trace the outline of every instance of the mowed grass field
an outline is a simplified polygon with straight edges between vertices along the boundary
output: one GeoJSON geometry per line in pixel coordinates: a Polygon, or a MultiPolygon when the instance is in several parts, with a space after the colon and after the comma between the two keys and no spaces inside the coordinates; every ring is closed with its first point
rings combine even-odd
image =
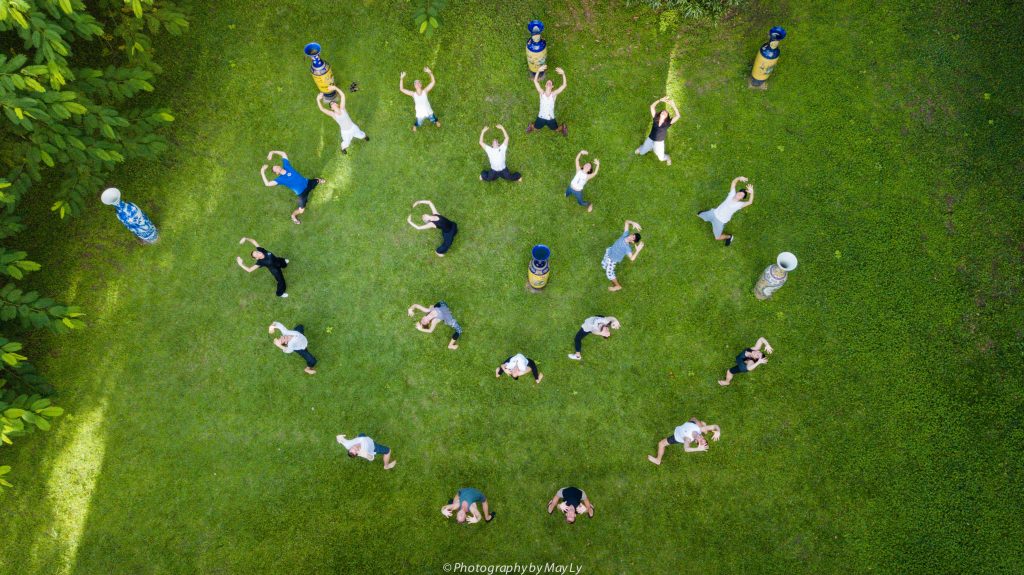
{"type": "Polygon", "coordinates": [[[42,192],[24,247],[43,263],[47,290],[86,308],[89,329],[32,346],[69,412],[51,431],[2,452],[17,487],[4,495],[2,573],[441,573],[445,564],[575,563],[586,573],[1012,573],[1022,566],[1022,253],[1022,7],[1009,2],[757,2],[715,25],[659,26],[658,14],[612,2],[451,1],[435,41],[412,31],[410,2],[339,1],[224,2],[196,7],[190,34],[161,46],[166,68],[154,100],[174,107],[173,150],[159,163],[130,165],[112,182],[150,214],[163,233],[158,245],[140,247],[102,204],[70,223],[54,221],[42,192]],[[550,65],[565,68],[570,84],[556,107],[570,134],[522,133],[537,111],[537,96],[525,73],[525,23],[534,17],[545,21],[550,65]],[[360,84],[347,103],[354,119],[372,138],[339,155],[337,125],[317,111],[303,43],[319,41],[340,85],[360,84]],[[288,221],[295,200],[288,190],[264,188],[257,173],[270,149],[286,150],[301,173],[325,177],[299,227],[288,221]],[[728,224],[737,241],[726,249],[693,214],[721,202],[731,179],[743,174],[756,186],[756,202],[728,224]],[[659,468],[644,457],[675,427],[694,415],[722,427],[722,440],[698,455],[671,448],[659,468]],[[669,133],[670,168],[632,153],[650,128],[648,105],[668,93],[684,115],[669,133]],[[289,259],[289,299],[275,299],[269,273],[244,274],[233,262],[244,234],[289,259]],[[508,165],[526,176],[521,184],[479,182],[486,158],[476,143],[481,126],[499,123],[511,131],[508,165]],[[623,291],[610,294],[599,262],[626,219],[641,222],[646,247],[636,262],[619,265],[623,291]],[[431,100],[444,125],[411,133],[412,100],[397,91],[400,71],[420,78],[425,64],[438,76],[431,100]],[[446,299],[465,329],[459,351],[446,350],[447,328],[427,336],[414,330],[405,308],[446,299]],[[272,345],[265,328],[273,320],[305,324],[320,373],[311,377],[272,345]],[[416,232],[404,222],[412,202],[426,197],[461,226],[449,256],[437,259],[438,231],[416,232]],[[465,485],[482,489],[499,515],[491,525],[459,526],[437,510],[465,485]],[[746,88],[750,62],[773,24],[790,32],[767,93],[746,88]],[[393,470],[347,457],[333,437],[360,431],[392,447],[399,465],[393,470]],[[725,389],[715,384],[738,351],[761,336],[776,347],[769,363],[725,389]],[[571,526],[544,511],[553,492],[566,484],[586,489],[597,512],[571,526]],[[580,148],[602,160],[601,174],[585,188],[596,209],[588,215],[563,195],[580,148]],[[782,251],[794,252],[801,264],[773,300],[758,302],[751,291],[758,275],[782,251]],[[608,341],[587,338],[582,364],[565,359],[581,321],[594,313],[617,316],[623,325],[608,341]],[[530,246],[552,246],[550,285],[539,295],[524,290],[530,246]],[[495,365],[517,351],[536,359],[546,379],[494,380],[495,365]]]}

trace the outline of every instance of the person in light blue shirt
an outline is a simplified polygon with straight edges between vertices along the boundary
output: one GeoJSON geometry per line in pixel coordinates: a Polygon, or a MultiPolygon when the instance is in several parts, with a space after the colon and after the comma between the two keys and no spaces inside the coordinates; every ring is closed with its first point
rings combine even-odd
{"type": "Polygon", "coordinates": [[[301,223],[297,216],[304,213],[311,192],[318,184],[326,182],[321,178],[304,178],[291,164],[287,155],[281,151],[271,151],[266,158],[271,161],[275,155],[280,155],[282,159],[282,165],[272,167],[272,172],[278,176],[272,180],[268,178],[266,172],[268,167],[265,163],[261,169],[261,176],[265,185],[269,187],[282,185],[292,190],[298,197],[298,208],[291,215],[291,219],[296,225],[301,223]]]}
{"type": "Polygon", "coordinates": [[[450,517],[455,514],[458,523],[478,523],[482,517],[487,523],[493,519],[496,513],[489,510],[488,500],[480,490],[473,488],[463,488],[440,510],[445,517],[450,517]],[[478,502],[483,510],[482,516],[477,506],[478,502]]]}
{"type": "Polygon", "coordinates": [[[618,263],[628,256],[631,261],[635,260],[644,246],[640,234],[630,231],[634,229],[638,232],[642,230],[640,224],[626,219],[623,233],[605,252],[601,264],[606,273],[606,277],[613,283],[608,290],[613,292],[622,289],[622,285],[618,282],[615,270],[618,263]],[[635,252],[630,244],[635,244],[635,252]]]}

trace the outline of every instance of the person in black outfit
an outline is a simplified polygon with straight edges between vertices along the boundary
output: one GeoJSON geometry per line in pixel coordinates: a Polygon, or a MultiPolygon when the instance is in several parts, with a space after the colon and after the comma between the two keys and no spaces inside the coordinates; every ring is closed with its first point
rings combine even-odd
{"type": "Polygon", "coordinates": [[[446,218],[438,213],[434,205],[428,200],[421,200],[414,202],[413,207],[424,204],[428,207],[431,213],[422,215],[423,225],[418,225],[413,222],[411,215],[407,216],[407,222],[413,227],[418,230],[423,230],[433,228],[441,229],[442,235],[442,242],[435,252],[439,257],[444,257],[451,246],[458,231],[458,227],[456,223],[446,218]]]}
{"type": "Polygon", "coordinates": [[[559,489],[549,503],[548,508],[549,514],[553,513],[556,506],[565,514],[566,521],[571,524],[574,523],[578,514],[587,513],[589,517],[594,517],[594,509],[589,499],[584,491],[576,487],[569,486],[559,489]],[[564,504],[559,504],[559,499],[564,499],[564,504]]]}
{"type": "Polygon", "coordinates": [[[745,348],[736,358],[736,365],[728,369],[724,380],[719,380],[718,383],[722,386],[726,386],[730,384],[734,374],[745,373],[753,370],[763,364],[767,363],[768,359],[765,355],[773,353],[773,348],[765,338],[760,337],[753,348],[745,348]]]}
{"type": "Polygon", "coordinates": [[[497,367],[495,374],[498,379],[504,374],[511,376],[513,380],[518,380],[520,376],[530,371],[538,384],[542,381],[543,375],[539,370],[536,363],[522,354],[517,354],[508,358],[497,367]]]}
{"type": "Polygon", "coordinates": [[[282,269],[287,267],[289,260],[279,257],[260,246],[254,239],[243,237],[239,243],[242,244],[248,241],[256,248],[250,253],[255,261],[255,265],[251,266],[244,265],[244,260],[240,257],[235,258],[238,264],[244,271],[251,273],[261,267],[266,268],[271,274],[277,282],[277,286],[276,295],[280,297],[288,297],[286,290],[286,283],[283,274],[282,269]]]}
{"type": "Polygon", "coordinates": [[[671,159],[665,152],[665,143],[668,129],[680,119],[680,113],[674,101],[667,96],[656,101],[651,105],[650,110],[653,119],[651,131],[641,146],[634,151],[638,155],[643,155],[653,150],[659,160],[664,161],[667,165],[671,165],[671,159]],[[660,102],[665,102],[667,106],[671,106],[675,115],[670,119],[668,109],[658,112],[657,107],[660,102]]]}

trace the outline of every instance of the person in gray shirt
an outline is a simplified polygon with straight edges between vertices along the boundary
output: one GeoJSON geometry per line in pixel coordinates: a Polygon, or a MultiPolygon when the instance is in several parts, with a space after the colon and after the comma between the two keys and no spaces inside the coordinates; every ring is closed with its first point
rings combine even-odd
{"type": "Polygon", "coordinates": [[[431,333],[439,323],[443,322],[454,330],[452,337],[447,347],[453,350],[458,349],[458,340],[461,336],[462,328],[454,317],[446,302],[441,301],[428,308],[414,303],[407,311],[409,317],[413,317],[417,309],[425,314],[415,324],[416,329],[425,333],[431,333]]]}
{"type": "Polygon", "coordinates": [[[316,359],[308,350],[308,342],[304,332],[304,328],[301,324],[296,326],[293,330],[286,329],[284,325],[279,322],[273,322],[268,329],[269,333],[273,334],[275,330],[280,331],[281,335],[273,340],[274,344],[278,347],[285,353],[295,353],[301,357],[306,361],[307,366],[304,371],[311,375],[317,373],[314,368],[317,363],[316,359]]]}
{"type": "Polygon", "coordinates": [[[606,277],[613,283],[608,289],[613,292],[622,289],[622,285],[618,282],[615,269],[618,263],[628,256],[630,260],[634,261],[644,246],[639,233],[632,232],[633,227],[638,232],[643,230],[639,224],[626,219],[623,232],[613,245],[606,250],[601,264],[606,273],[606,277]],[[634,243],[636,247],[635,253],[629,245],[634,243]]]}

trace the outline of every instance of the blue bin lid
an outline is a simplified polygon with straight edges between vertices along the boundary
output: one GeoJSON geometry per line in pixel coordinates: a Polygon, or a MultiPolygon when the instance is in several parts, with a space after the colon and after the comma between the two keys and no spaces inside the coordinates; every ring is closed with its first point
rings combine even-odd
{"type": "Polygon", "coordinates": [[[546,260],[550,258],[551,252],[550,248],[542,244],[537,244],[532,249],[532,257],[537,260],[546,260]]]}

